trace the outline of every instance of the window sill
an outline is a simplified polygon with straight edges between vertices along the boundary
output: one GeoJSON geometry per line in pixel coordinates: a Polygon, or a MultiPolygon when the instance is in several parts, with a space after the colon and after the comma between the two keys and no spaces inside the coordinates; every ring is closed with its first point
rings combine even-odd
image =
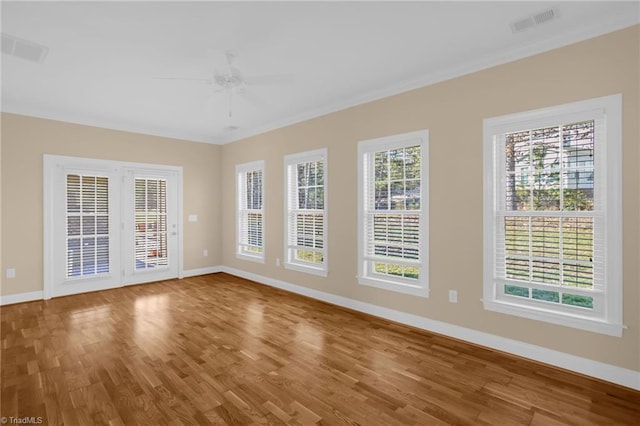
{"type": "Polygon", "coordinates": [[[241,260],[245,260],[264,264],[265,262],[264,256],[255,256],[246,254],[236,253],[236,258],[240,259],[241,260]]]}
{"type": "Polygon", "coordinates": [[[551,310],[532,307],[502,301],[490,300],[483,300],[484,308],[486,310],[545,322],[584,330],[616,337],[621,337],[623,329],[626,328],[623,324],[617,324],[611,323],[595,318],[556,312],[551,310]]]}
{"type": "Polygon", "coordinates": [[[426,286],[413,285],[409,285],[405,283],[397,282],[390,280],[385,280],[368,277],[358,276],[358,282],[359,284],[378,288],[398,293],[402,293],[425,298],[429,298],[429,290],[426,286]]]}
{"type": "Polygon", "coordinates": [[[327,277],[328,273],[326,269],[292,263],[285,263],[284,265],[285,269],[293,270],[306,273],[324,277],[327,277]]]}

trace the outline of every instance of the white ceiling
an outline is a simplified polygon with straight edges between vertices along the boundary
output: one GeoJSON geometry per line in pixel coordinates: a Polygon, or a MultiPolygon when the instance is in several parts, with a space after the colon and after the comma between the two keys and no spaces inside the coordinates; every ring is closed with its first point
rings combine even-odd
{"type": "Polygon", "coordinates": [[[58,120],[211,143],[225,143],[302,120],[582,40],[640,22],[639,2],[396,2],[134,2],[2,2],[2,32],[50,48],[42,64],[2,54],[2,110],[58,120]],[[211,78],[215,68],[224,67],[225,49],[235,49],[238,55],[233,64],[247,76],[286,74],[295,78],[291,84],[250,86],[232,99],[233,118],[229,121],[227,92],[216,92],[216,87],[197,80],[164,80],[157,77],[211,78]],[[520,33],[512,34],[511,23],[553,7],[557,18],[520,33]],[[226,129],[230,124],[240,127],[233,131],[226,129]]]}

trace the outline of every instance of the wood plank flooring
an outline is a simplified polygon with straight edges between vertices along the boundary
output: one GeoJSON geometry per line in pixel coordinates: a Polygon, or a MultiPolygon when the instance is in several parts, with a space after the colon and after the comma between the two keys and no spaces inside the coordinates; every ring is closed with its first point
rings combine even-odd
{"type": "Polygon", "coordinates": [[[86,425],[277,424],[418,425],[461,424],[476,425],[570,425],[640,424],[640,392],[581,376],[288,293],[225,274],[216,274],[2,307],[1,312],[1,417],[41,417],[45,425],[86,425]]]}

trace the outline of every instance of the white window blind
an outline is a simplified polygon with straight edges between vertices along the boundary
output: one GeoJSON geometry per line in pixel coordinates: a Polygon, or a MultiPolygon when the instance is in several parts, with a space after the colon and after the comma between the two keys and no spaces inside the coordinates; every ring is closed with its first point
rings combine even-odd
{"type": "Polygon", "coordinates": [[[360,168],[360,214],[359,283],[366,284],[425,297],[428,296],[428,197],[427,185],[428,131],[421,131],[359,143],[360,168]]]}
{"type": "Polygon", "coordinates": [[[326,276],[327,266],[326,237],[327,230],[326,211],[326,149],[285,156],[286,192],[286,207],[285,240],[287,244],[285,256],[285,267],[326,276]]]}
{"type": "Polygon", "coordinates": [[[66,278],[72,278],[85,277],[109,273],[110,269],[109,260],[109,240],[110,236],[109,221],[109,183],[107,177],[76,174],[66,174],[66,278]]]}
{"type": "Polygon", "coordinates": [[[263,200],[264,182],[263,177],[264,163],[260,161],[258,162],[244,164],[236,167],[237,183],[238,208],[237,223],[237,254],[240,258],[244,258],[250,260],[264,261],[264,242],[263,238],[264,228],[264,211],[263,200]]]}
{"type": "Polygon", "coordinates": [[[619,252],[619,240],[615,240],[619,227],[619,189],[615,183],[619,167],[619,128],[616,132],[616,100],[610,97],[500,118],[485,122],[485,156],[485,165],[493,179],[485,196],[485,246],[486,253],[485,276],[485,306],[489,309],[504,310],[554,322],[563,316],[571,319],[570,323],[589,330],[588,320],[603,322],[618,322],[620,284],[616,261],[610,255],[619,252]]]}
{"type": "Polygon", "coordinates": [[[594,233],[603,217],[595,211],[594,182],[579,177],[593,174],[596,161],[596,141],[602,140],[602,135],[595,132],[603,127],[599,121],[589,120],[508,133],[504,137],[504,185],[501,185],[501,206],[498,216],[502,225],[499,230],[502,250],[497,251],[496,263],[505,267],[499,269],[497,278],[504,280],[503,294],[522,298],[590,309],[602,309],[603,285],[602,275],[596,279],[594,265],[603,263],[604,247],[603,235],[594,233]]]}
{"type": "Polygon", "coordinates": [[[135,183],[135,270],[142,270],[151,268],[164,267],[168,266],[168,246],[167,207],[167,184],[166,179],[136,177],[135,183]]]}

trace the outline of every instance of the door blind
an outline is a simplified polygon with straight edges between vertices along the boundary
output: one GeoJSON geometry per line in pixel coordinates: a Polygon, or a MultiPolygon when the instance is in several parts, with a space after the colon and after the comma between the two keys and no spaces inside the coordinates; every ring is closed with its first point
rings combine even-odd
{"type": "Polygon", "coordinates": [[[143,270],[168,265],[168,244],[167,207],[167,184],[165,179],[149,178],[135,178],[135,270],[143,270]]]}
{"type": "Polygon", "coordinates": [[[109,221],[109,182],[107,177],[75,174],[67,174],[66,179],[66,257],[67,261],[66,274],[67,278],[75,278],[109,273],[110,267],[109,240],[110,236],[109,221]]]}

